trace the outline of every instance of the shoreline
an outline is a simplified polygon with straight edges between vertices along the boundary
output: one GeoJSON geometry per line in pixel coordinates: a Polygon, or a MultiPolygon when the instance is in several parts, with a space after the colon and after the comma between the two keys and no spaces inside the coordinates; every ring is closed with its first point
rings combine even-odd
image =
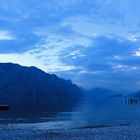
{"type": "Polygon", "coordinates": [[[10,128],[0,130],[0,139],[3,140],[11,140],[15,139],[28,140],[66,140],[106,140],[140,140],[140,124],[138,125],[129,125],[125,126],[99,127],[82,128],[66,129],[55,129],[49,130],[33,128],[27,129],[29,128],[19,129],[8,129],[10,128]]]}

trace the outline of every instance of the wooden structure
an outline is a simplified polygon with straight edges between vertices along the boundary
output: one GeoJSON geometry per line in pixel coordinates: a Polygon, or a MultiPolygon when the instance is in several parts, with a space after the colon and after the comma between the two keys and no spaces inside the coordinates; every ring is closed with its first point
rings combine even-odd
{"type": "Polygon", "coordinates": [[[125,103],[128,104],[136,104],[140,103],[140,98],[136,97],[127,97],[129,98],[125,98],[125,103]]]}

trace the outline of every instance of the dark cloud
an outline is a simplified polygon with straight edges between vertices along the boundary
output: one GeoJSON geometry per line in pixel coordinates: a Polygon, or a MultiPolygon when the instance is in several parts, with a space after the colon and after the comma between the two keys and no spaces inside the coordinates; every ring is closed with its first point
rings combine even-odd
{"type": "Polygon", "coordinates": [[[69,64],[77,66],[83,66],[92,70],[105,70],[110,67],[111,67],[116,64],[122,64],[122,62],[125,63],[125,61],[130,59],[132,61],[138,61],[138,59],[136,57],[132,56],[134,51],[136,47],[136,45],[130,41],[126,40],[122,40],[115,38],[111,38],[100,36],[102,37],[99,37],[95,38],[92,45],[88,47],[78,46],[76,46],[67,50],[64,53],[63,57],[61,57],[62,61],[69,64]],[[79,50],[79,54],[70,55],[71,52],[75,52],[75,50],[79,50]]]}
{"type": "Polygon", "coordinates": [[[33,48],[38,41],[39,41],[39,37],[38,39],[35,35],[31,34],[26,34],[22,35],[15,33],[16,34],[16,38],[12,40],[0,40],[0,53],[22,53],[27,51],[33,48]]]}
{"type": "MultiPolygon", "coordinates": [[[[112,38],[104,36],[100,36],[100,37],[95,38],[92,45],[88,47],[77,46],[68,50],[65,52],[63,57],[61,57],[61,61],[62,61],[68,64],[73,65],[78,68],[80,68],[78,73],[73,74],[73,79],[80,84],[88,87],[92,87],[99,86],[115,88],[121,89],[134,88],[132,89],[138,88],[138,85],[135,85],[135,83],[139,82],[140,70],[140,57],[134,56],[134,51],[138,48],[135,42],[130,41],[123,39],[118,38],[116,37],[112,37],[112,38]],[[73,51],[78,50],[79,54],[69,53],[71,52],[75,52],[73,51]],[[77,76],[77,79],[74,78],[74,76],[77,76]],[[70,54],[74,54],[75,55],[70,55],[70,54]],[[80,54],[82,54],[81,56],[80,58],[80,54]]],[[[68,71],[67,74],[68,76],[68,71]]]]}

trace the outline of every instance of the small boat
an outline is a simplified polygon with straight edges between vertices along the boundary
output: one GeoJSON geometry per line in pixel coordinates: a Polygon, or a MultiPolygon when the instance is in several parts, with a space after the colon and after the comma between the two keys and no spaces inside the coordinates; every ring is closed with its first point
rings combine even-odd
{"type": "Polygon", "coordinates": [[[0,105],[0,110],[9,110],[10,107],[7,105],[0,105]]]}

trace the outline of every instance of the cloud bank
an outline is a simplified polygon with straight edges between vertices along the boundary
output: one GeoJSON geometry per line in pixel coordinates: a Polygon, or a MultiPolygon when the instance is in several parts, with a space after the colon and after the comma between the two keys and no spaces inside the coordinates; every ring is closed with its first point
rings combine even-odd
{"type": "Polygon", "coordinates": [[[90,88],[98,86],[120,90],[137,90],[140,86],[140,81],[138,77],[140,76],[140,32],[139,28],[140,24],[139,9],[140,3],[138,0],[134,1],[112,0],[62,0],[48,0],[50,1],[42,0],[38,1],[34,0],[6,0],[1,0],[0,7],[0,62],[11,62],[29,66],[32,65],[36,66],[47,72],[54,73],[64,78],[70,79],[79,85],[86,88],[90,88]]]}

